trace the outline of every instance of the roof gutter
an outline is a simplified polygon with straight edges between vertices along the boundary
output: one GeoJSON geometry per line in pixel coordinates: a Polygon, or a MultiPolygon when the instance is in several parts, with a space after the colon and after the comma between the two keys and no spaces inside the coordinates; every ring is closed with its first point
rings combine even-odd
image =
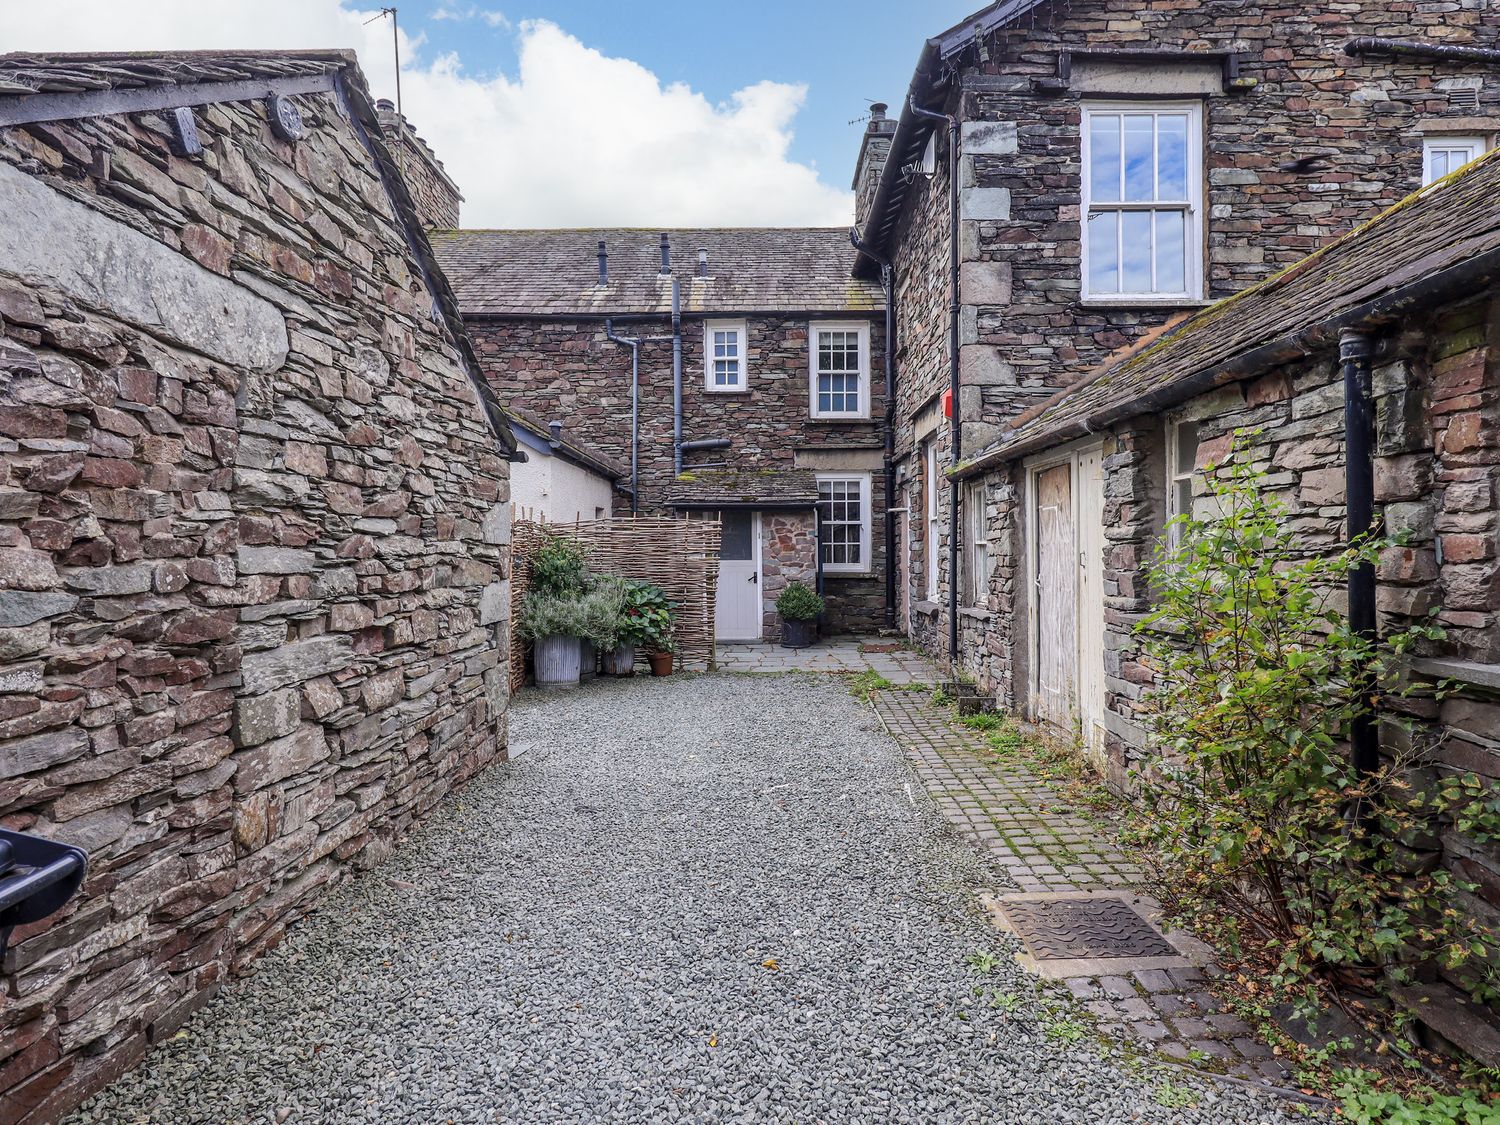
{"type": "Polygon", "coordinates": [[[971,479],[990,468],[1087,435],[1122,420],[1167,409],[1220,386],[1260,374],[1269,368],[1336,346],[1341,331],[1373,329],[1421,307],[1473,295],[1477,288],[1500,281],[1500,248],[1495,248],[1422,278],[1312,326],[1282,336],[1146,395],[1100,409],[1085,417],[996,448],[949,473],[954,480],[971,479]]]}

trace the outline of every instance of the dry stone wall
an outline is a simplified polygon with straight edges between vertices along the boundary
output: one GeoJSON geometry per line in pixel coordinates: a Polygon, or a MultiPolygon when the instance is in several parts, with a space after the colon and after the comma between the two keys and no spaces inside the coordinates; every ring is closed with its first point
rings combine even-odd
{"type": "Polygon", "coordinates": [[[150,113],[32,126],[0,132],[0,192],[10,203],[0,277],[0,823],[87,848],[91,871],[81,894],[58,916],[17,930],[4,962],[9,996],[0,1011],[0,1122],[47,1121],[135,1063],[353,869],[372,866],[455,786],[504,753],[506,728],[508,468],[447,338],[371,158],[333,94],[297,98],[310,130],[293,146],[272,137],[260,104],[218,104],[196,110],[206,151],[196,159],[171,155],[163,122],[150,113]]]}

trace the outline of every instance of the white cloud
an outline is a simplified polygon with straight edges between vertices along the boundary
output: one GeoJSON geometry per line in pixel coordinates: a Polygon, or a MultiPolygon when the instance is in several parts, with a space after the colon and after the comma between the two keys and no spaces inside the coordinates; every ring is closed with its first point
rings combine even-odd
{"type": "MultiPolygon", "coordinates": [[[[821,181],[816,169],[788,158],[793,123],[806,92],[803,86],[764,81],[737,91],[727,103],[716,104],[681,83],[665,84],[640,64],[593,50],[549,21],[527,21],[516,27],[519,62],[515,75],[475,76],[455,54],[424,58],[424,35],[412,35],[409,15],[402,31],[402,93],[407,117],[435,150],[465,194],[464,221],[469,226],[710,225],[838,225],[851,220],[851,195],[821,181]]],[[[0,4],[0,40],[12,50],[157,50],[207,48],[355,48],[374,91],[389,96],[394,87],[389,25],[372,9],[345,8],[338,0],[53,0],[46,4],[0,4]]],[[[504,20],[500,13],[474,5],[445,4],[449,17],[504,20]]]]}
{"type": "Polygon", "coordinates": [[[444,4],[431,12],[430,18],[437,21],[457,21],[480,20],[492,28],[509,29],[512,25],[508,18],[500,11],[481,8],[477,5],[471,4],[467,6],[452,6],[444,4]]]}

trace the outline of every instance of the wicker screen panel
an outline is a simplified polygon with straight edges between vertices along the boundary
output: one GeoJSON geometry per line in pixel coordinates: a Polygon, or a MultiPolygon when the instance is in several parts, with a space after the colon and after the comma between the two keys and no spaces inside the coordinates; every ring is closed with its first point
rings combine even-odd
{"type": "MultiPolygon", "coordinates": [[[[676,634],[679,648],[678,659],[683,667],[714,667],[715,597],[722,526],[717,520],[652,517],[620,517],[571,524],[548,524],[522,520],[513,524],[511,584],[513,618],[519,614],[520,603],[529,585],[531,555],[549,536],[560,535],[577,541],[587,549],[589,567],[592,572],[654,582],[676,605],[676,634]]],[[[510,669],[512,691],[524,684],[526,645],[513,630],[510,669]]]]}

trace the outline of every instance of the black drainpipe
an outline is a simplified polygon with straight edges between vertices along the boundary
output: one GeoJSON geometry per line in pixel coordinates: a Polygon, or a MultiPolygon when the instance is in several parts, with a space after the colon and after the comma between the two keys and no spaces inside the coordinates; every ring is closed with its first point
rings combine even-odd
{"type": "MultiPolygon", "coordinates": [[[[947,123],[948,133],[948,177],[949,181],[951,302],[950,307],[950,395],[952,415],[950,429],[950,465],[955,466],[961,462],[962,450],[959,396],[960,390],[959,324],[961,305],[960,283],[959,206],[958,181],[959,137],[958,120],[952,116],[922,108],[909,101],[908,105],[915,115],[947,123]]],[[[949,634],[949,656],[956,676],[959,644],[958,607],[959,510],[959,482],[950,478],[950,518],[948,616],[949,634]]]]}
{"type": "MultiPolygon", "coordinates": [[[[1374,431],[1370,366],[1372,347],[1368,334],[1347,328],[1340,333],[1340,358],[1344,385],[1347,535],[1351,546],[1363,544],[1374,529],[1373,449],[1374,431]]],[[[1361,711],[1352,720],[1350,733],[1351,761],[1357,773],[1366,777],[1379,769],[1378,734],[1374,709],[1377,689],[1371,666],[1361,670],[1354,689],[1360,694],[1361,711]]],[[[1376,612],[1376,579],[1373,564],[1364,562],[1350,570],[1347,581],[1350,629],[1372,647],[1378,639],[1376,612]]]]}
{"type": "Polygon", "coordinates": [[[895,567],[896,533],[894,458],[895,381],[894,358],[895,311],[894,272],[890,259],[876,252],[861,239],[858,229],[854,227],[849,235],[855,248],[876,262],[880,267],[885,302],[884,371],[885,403],[883,433],[884,448],[883,455],[884,493],[885,591],[884,622],[887,629],[894,628],[896,615],[896,578],[895,567]]]}

